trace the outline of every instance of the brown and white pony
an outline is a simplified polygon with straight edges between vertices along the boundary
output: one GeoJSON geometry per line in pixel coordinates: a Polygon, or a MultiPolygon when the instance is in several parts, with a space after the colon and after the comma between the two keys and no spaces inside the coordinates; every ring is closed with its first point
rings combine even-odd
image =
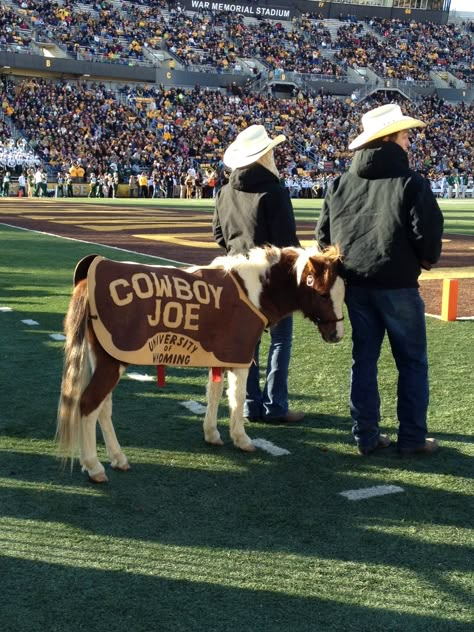
{"type": "MultiPolygon", "coordinates": [[[[98,341],[91,324],[87,282],[84,278],[76,284],[64,322],[66,338],[64,364],[60,399],[58,409],[57,438],[62,454],[73,458],[79,446],[80,462],[92,482],[104,482],[108,480],[103,466],[97,458],[96,441],[96,424],[98,419],[112,467],[121,470],[128,470],[130,466],[117,440],[112,421],[112,392],[127,366],[107,353],[98,341]]],[[[322,252],[316,249],[270,247],[252,249],[247,257],[241,255],[218,257],[210,266],[222,268],[235,276],[251,302],[268,319],[269,327],[294,311],[299,311],[316,325],[325,341],[331,343],[339,342],[343,335],[343,321],[344,283],[338,272],[340,256],[337,248],[331,247],[322,252]]],[[[245,451],[256,450],[245,431],[243,412],[248,368],[227,368],[228,389],[227,393],[230,411],[230,435],[235,446],[245,451]]],[[[206,442],[216,445],[223,445],[217,426],[218,405],[223,389],[223,381],[214,381],[210,370],[207,390],[208,402],[203,428],[206,442]]],[[[216,332],[219,336],[228,336],[227,323],[222,322],[222,331],[216,332]]]]}

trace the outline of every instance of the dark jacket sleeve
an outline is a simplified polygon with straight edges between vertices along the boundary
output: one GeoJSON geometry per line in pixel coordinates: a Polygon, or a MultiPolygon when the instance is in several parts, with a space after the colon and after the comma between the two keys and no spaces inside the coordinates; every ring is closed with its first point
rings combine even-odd
{"type": "Polygon", "coordinates": [[[217,209],[217,199],[216,202],[216,206],[214,212],[212,224],[212,228],[213,234],[214,239],[218,245],[227,250],[227,245],[223,233],[217,209]]]}
{"type": "Polygon", "coordinates": [[[330,206],[330,192],[326,197],[324,201],[322,209],[316,226],[315,235],[315,239],[319,244],[321,248],[326,248],[331,244],[330,221],[330,214],[329,210],[330,206]]]}
{"type": "Polygon", "coordinates": [[[268,238],[268,242],[278,247],[295,246],[300,245],[296,232],[296,224],[294,212],[288,190],[282,186],[278,185],[267,193],[264,199],[268,238]]]}
{"type": "Polygon", "coordinates": [[[441,254],[443,226],[444,222],[443,216],[436,199],[430,188],[428,181],[419,175],[411,180],[407,188],[409,192],[409,224],[410,238],[419,262],[425,268],[437,262],[441,254]]]}

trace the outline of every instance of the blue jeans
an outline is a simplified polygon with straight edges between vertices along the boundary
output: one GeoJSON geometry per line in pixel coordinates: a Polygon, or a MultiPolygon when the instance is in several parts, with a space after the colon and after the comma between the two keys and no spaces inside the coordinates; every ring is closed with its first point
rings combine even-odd
{"type": "Polygon", "coordinates": [[[260,372],[259,353],[260,341],[256,347],[253,362],[250,367],[248,376],[246,398],[244,410],[244,416],[257,419],[274,418],[285,415],[288,411],[288,373],[291,354],[293,326],[293,317],[289,316],[283,319],[270,329],[271,341],[268,355],[265,384],[262,392],[260,385],[260,372]]]}
{"type": "Polygon", "coordinates": [[[389,340],[393,357],[398,370],[397,413],[399,423],[398,444],[399,448],[416,448],[424,445],[427,431],[426,421],[429,397],[427,350],[424,305],[417,288],[393,289],[377,289],[349,286],[346,290],[346,303],[352,327],[352,364],[350,394],[350,410],[353,421],[353,434],[359,446],[371,449],[377,444],[379,434],[380,404],[377,377],[377,365],[385,332],[389,340]]]}

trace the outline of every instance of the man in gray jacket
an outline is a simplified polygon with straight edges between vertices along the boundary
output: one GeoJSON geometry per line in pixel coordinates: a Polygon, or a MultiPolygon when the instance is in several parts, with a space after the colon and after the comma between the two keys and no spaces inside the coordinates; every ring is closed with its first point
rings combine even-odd
{"type": "Polygon", "coordinates": [[[377,379],[377,365],[383,340],[386,332],[398,371],[397,411],[399,424],[397,448],[401,455],[430,454],[438,449],[438,441],[427,437],[427,414],[429,395],[427,349],[424,304],[419,293],[418,279],[422,266],[428,269],[440,258],[443,218],[428,181],[410,169],[407,154],[410,144],[409,129],[426,127],[422,121],[403,115],[399,105],[389,104],[370,111],[362,117],[363,131],[348,148],[357,150],[348,172],[339,177],[326,197],[316,229],[316,237],[322,247],[336,242],[341,248],[347,285],[346,302],[352,327],[352,365],[350,395],[350,409],[353,422],[353,432],[360,454],[365,455],[390,445],[390,437],[379,432],[380,402],[377,379]]]}
{"type": "MultiPolygon", "coordinates": [[[[237,139],[229,146],[224,155],[224,164],[232,170],[228,184],[222,187],[217,196],[213,224],[213,234],[217,243],[231,255],[247,253],[252,247],[270,244],[280,247],[289,246],[299,246],[293,210],[288,191],[280,183],[278,171],[274,160],[273,147],[286,140],[282,134],[271,140],[262,125],[252,125],[238,135],[237,139]]],[[[268,423],[286,423],[297,422],[304,418],[304,413],[288,410],[288,374],[291,352],[293,319],[289,315],[270,329],[271,338],[264,389],[260,388],[259,344],[255,350],[254,361],[249,371],[244,415],[251,421],[262,421],[268,423]]]]}

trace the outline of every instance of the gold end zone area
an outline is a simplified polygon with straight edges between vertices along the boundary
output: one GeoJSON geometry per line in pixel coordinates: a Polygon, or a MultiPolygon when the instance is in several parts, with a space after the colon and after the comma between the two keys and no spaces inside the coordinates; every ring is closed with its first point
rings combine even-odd
{"type": "MultiPolygon", "coordinates": [[[[209,211],[196,212],[196,209],[160,209],[158,200],[156,206],[131,206],[126,203],[110,206],[80,202],[73,199],[60,200],[48,199],[0,199],[0,222],[11,225],[93,243],[98,243],[177,262],[199,265],[205,265],[222,252],[213,240],[211,227],[212,215],[209,211]]],[[[420,278],[421,291],[426,305],[427,314],[441,314],[443,279],[459,279],[458,317],[474,317],[474,237],[448,235],[443,241],[443,253],[438,265],[428,272],[424,271],[420,278]]],[[[314,222],[297,221],[298,235],[304,247],[313,244],[314,222]]]]}

